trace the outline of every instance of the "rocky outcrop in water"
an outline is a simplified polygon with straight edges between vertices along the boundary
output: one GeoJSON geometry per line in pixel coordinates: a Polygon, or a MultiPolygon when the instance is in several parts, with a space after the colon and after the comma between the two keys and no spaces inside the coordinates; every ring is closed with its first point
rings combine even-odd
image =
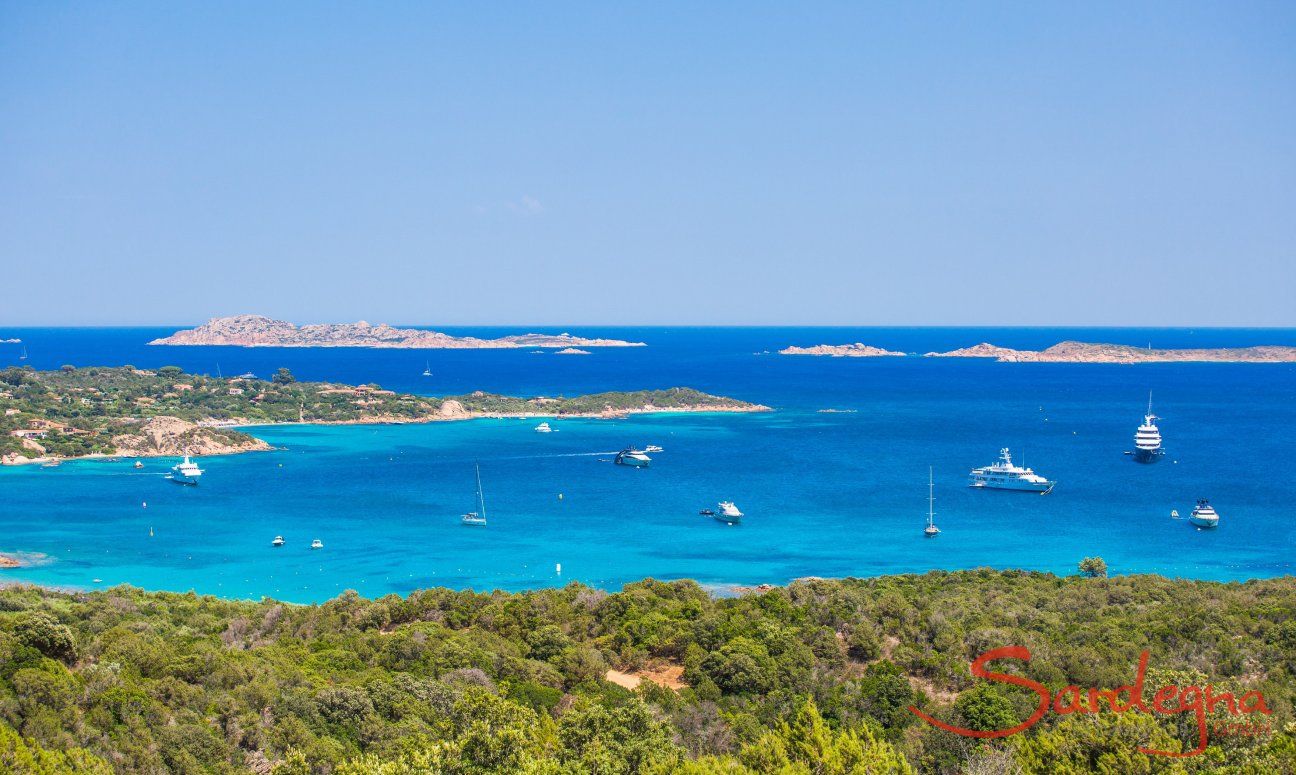
{"type": "Polygon", "coordinates": [[[1000,362],[1103,363],[1125,364],[1175,362],[1279,363],[1296,361],[1296,347],[1278,346],[1259,346],[1239,348],[1179,349],[1154,349],[1125,345],[1065,341],[1041,351],[1019,350],[999,347],[986,343],[945,353],[928,353],[926,357],[992,358],[1000,362]]]}
{"type": "Polygon", "coordinates": [[[114,436],[113,441],[117,448],[117,455],[135,457],[148,456],[217,455],[251,451],[263,451],[273,449],[270,445],[261,440],[237,431],[207,427],[173,417],[158,416],[150,419],[131,431],[114,436]]]}
{"type": "Polygon", "coordinates": [[[565,333],[555,335],[531,333],[490,339],[471,337],[458,337],[435,331],[393,327],[386,324],[375,325],[362,321],[355,323],[297,325],[259,315],[240,315],[213,319],[197,328],[179,331],[169,336],[153,340],[150,345],[214,345],[256,347],[355,347],[429,349],[455,349],[613,347],[641,346],[645,343],[611,339],[575,337],[565,333]]]}
{"type": "Polygon", "coordinates": [[[798,355],[844,357],[874,357],[903,356],[907,353],[886,350],[860,343],[841,345],[832,345],[824,344],[808,347],[790,346],[779,351],[780,355],[798,355]]]}

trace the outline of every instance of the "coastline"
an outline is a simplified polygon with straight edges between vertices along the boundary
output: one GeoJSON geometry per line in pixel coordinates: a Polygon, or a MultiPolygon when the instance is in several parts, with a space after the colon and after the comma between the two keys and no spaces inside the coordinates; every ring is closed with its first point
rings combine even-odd
{"type": "MultiPolygon", "coordinates": [[[[570,413],[545,412],[507,413],[454,412],[414,417],[387,415],[341,420],[318,420],[271,422],[255,422],[240,418],[228,422],[209,420],[196,423],[195,427],[237,430],[289,426],[354,426],[415,425],[488,419],[579,419],[612,420],[638,415],[703,414],[744,414],[774,412],[773,408],[759,404],[671,407],[646,407],[633,409],[570,413]]],[[[182,453],[160,450],[134,450],[115,454],[101,453],[64,457],[47,455],[34,458],[9,455],[0,460],[0,467],[56,464],[96,460],[122,460],[170,457],[179,457],[182,453]]],[[[253,436],[253,443],[226,446],[202,452],[189,453],[189,457],[214,457],[256,452],[274,451],[279,448],[253,436]]]]}

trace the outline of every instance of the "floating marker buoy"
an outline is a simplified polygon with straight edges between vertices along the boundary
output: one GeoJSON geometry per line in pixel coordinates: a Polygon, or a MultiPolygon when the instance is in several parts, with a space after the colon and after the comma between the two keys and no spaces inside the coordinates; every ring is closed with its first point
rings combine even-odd
{"type": "Polygon", "coordinates": [[[563,494],[561,493],[559,493],[557,497],[558,497],[558,500],[562,500],[563,498],[563,494]]]}

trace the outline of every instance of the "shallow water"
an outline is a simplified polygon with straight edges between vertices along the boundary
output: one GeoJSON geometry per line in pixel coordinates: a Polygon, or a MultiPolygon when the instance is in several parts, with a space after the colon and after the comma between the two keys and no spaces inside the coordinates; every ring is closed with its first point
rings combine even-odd
{"type": "Polygon", "coordinates": [[[349,588],[372,596],[430,586],[519,589],[578,581],[609,588],[646,576],[696,579],[705,584],[779,583],[805,575],[842,576],[993,566],[1072,572],[1081,556],[1102,555],[1112,570],[1232,581],[1294,572],[1296,369],[1291,365],[1141,365],[1000,364],[965,360],[796,358],[760,353],[793,344],[858,342],[918,353],[990,341],[1003,345],[1041,347],[1068,338],[1174,347],[1296,343],[1296,331],[848,329],[579,329],[571,333],[641,339],[651,346],[576,357],[513,351],[413,351],[144,347],[159,329],[8,329],[1,336],[22,336],[37,368],[93,364],[178,365],[196,371],[268,374],[283,364],[305,379],[334,379],[435,394],[481,389],[530,395],[687,385],[776,407],[772,414],[639,416],[628,420],[551,420],[558,433],[535,434],[535,421],[483,420],[411,426],[273,427],[253,430],[282,451],[203,459],[207,473],[199,487],[179,487],[162,478],[171,460],[149,460],[139,472],[127,462],[91,461],[0,470],[0,551],[44,552],[52,561],[0,576],[78,588],[116,584],[306,602],[325,599],[349,588]],[[1001,445],[1059,484],[1053,495],[969,490],[966,470],[993,462],[1001,445]],[[1156,466],[1139,466],[1125,456],[1152,388],[1168,455],[1156,466]],[[1186,515],[1197,497],[1210,497],[1223,517],[1217,531],[1202,531],[1168,517],[1172,508],[1186,515]],[[629,443],[663,445],[647,471],[613,466],[609,453],[629,443]],[[481,463],[490,526],[463,528],[458,517],[474,507],[473,461],[481,463]],[[732,528],[696,513],[722,499],[734,499],[748,517],[732,528]],[[928,464],[935,468],[939,539],[924,540],[928,464]],[[269,547],[275,534],[285,535],[286,547],[269,547]],[[426,359],[435,376],[420,377],[426,359]]]}

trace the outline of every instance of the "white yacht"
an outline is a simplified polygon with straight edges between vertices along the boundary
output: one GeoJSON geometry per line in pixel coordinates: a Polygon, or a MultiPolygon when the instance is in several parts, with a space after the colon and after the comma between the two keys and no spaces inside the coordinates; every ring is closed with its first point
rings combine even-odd
{"type": "Polygon", "coordinates": [[[476,467],[478,511],[466,513],[462,515],[461,520],[462,525],[467,526],[487,526],[486,513],[480,475],[479,463],[476,467]]]}
{"type": "Polygon", "coordinates": [[[534,431],[538,433],[549,433],[553,431],[553,430],[547,422],[542,422],[536,426],[535,425],[534,431]]]}
{"type": "Polygon", "coordinates": [[[315,550],[322,549],[324,546],[323,542],[317,538],[312,541],[310,545],[310,549],[315,550]]]}
{"type": "Polygon", "coordinates": [[[1008,448],[1001,448],[999,461],[992,465],[973,469],[970,473],[969,486],[976,488],[1029,491],[1045,493],[1051,492],[1056,483],[1037,474],[1031,469],[1013,464],[1008,448]]]}
{"type": "Polygon", "coordinates": [[[618,453],[614,459],[614,463],[620,465],[638,467],[648,467],[652,459],[642,451],[638,450],[633,447],[628,447],[618,453]]]}
{"type": "Polygon", "coordinates": [[[277,548],[285,545],[285,539],[281,535],[277,535],[272,541],[272,546],[277,548]]]}
{"type": "Polygon", "coordinates": [[[192,462],[187,454],[182,462],[172,467],[170,477],[171,481],[182,484],[191,485],[196,485],[204,472],[197,464],[192,462]]]}
{"type": "Polygon", "coordinates": [[[1213,528],[1217,526],[1219,521],[1219,516],[1208,500],[1204,499],[1199,499],[1189,518],[1191,523],[1199,527],[1206,528],[1213,528]]]}
{"type": "Polygon", "coordinates": [[[1155,421],[1159,418],[1152,413],[1151,391],[1149,393],[1148,409],[1143,422],[1136,431],[1135,438],[1135,448],[1132,453],[1134,461],[1141,463],[1157,463],[1164,454],[1162,447],[1162,439],[1155,421]]]}
{"type": "Polygon", "coordinates": [[[741,521],[744,515],[736,506],[733,502],[725,501],[718,502],[719,511],[713,514],[714,518],[720,521],[730,524],[735,524],[741,521]]]}
{"type": "Polygon", "coordinates": [[[929,466],[929,511],[927,525],[924,530],[925,537],[929,538],[933,538],[939,535],[940,531],[934,524],[934,483],[932,470],[929,466]]]}

